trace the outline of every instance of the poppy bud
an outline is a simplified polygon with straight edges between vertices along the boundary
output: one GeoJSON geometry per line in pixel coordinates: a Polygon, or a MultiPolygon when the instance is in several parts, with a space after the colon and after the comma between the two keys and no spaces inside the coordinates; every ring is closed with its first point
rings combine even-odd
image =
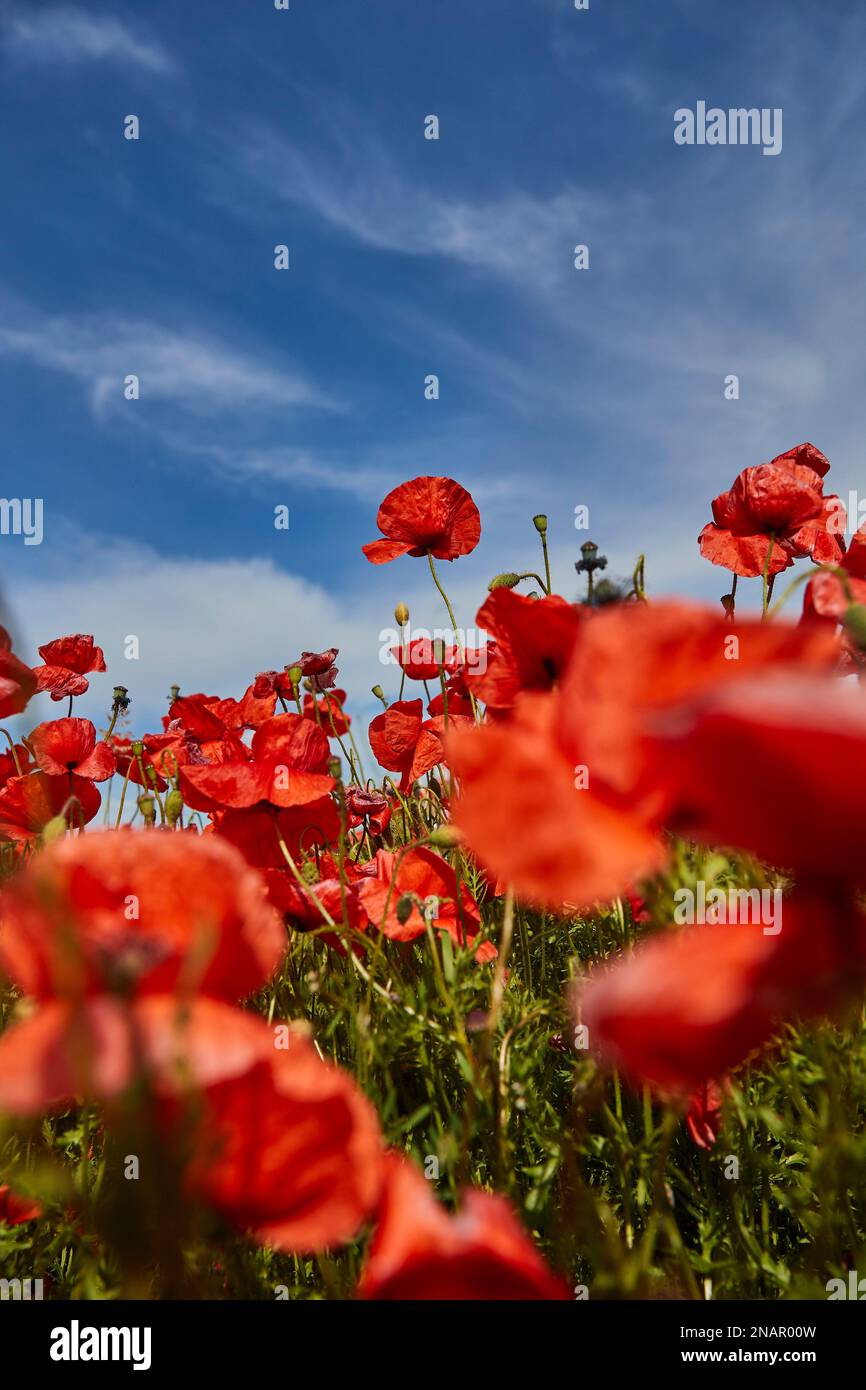
{"type": "Polygon", "coordinates": [[[287,676],[293,687],[297,687],[300,683],[303,674],[302,667],[295,665],[290,667],[286,667],[287,676]]]}
{"type": "Polygon", "coordinates": [[[844,615],[844,626],[846,631],[856,645],[861,649],[866,650],[866,606],[859,604],[850,604],[844,615]]]}
{"type": "Polygon", "coordinates": [[[147,825],[154,825],[156,816],[156,804],[153,796],[147,794],[139,797],[138,802],[138,806],[147,825]]]}
{"type": "Polygon", "coordinates": [[[184,804],[182,795],[180,791],[176,789],[172,789],[168,793],[165,800],[165,811],[168,824],[173,827],[181,816],[184,804]]]}
{"type": "Polygon", "coordinates": [[[395,621],[402,628],[408,624],[410,615],[407,605],[401,601],[396,606],[394,612],[395,621]]]}
{"type": "Polygon", "coordinates": [[[413,900],[411,896],[407,894],[400,897],[396,906],[396,914],[399,922],[402,926],[407,922],[412,912],[413,906],[413,900]]]}
{"type": "Polygon", "coordinates": [[[548,528],[548,519],[546,515],[542,514],[538,514],[533,517],[533,523],[537,532],[541,535],[545,535],[548,528]]]}
{"type": "Polygon", "coordinates": [[[727,616],[733,615],[735,611],[735,596],[730,593],[722,595],[720,601],[727,616]]]}
{"type": "Polygon", "coordinates": [[[504,572],[494,577],[489,583],[487,590],[491,592],[501,587],[512,589],[520,582],[521,576],[513,572],[504,572]]]}
{"type": "Polygon", "coordinates": [[[342,764],[340,758],[335,756],[330,759],[328,765],[329,771],[329,775],[339,782],[342,776],[342,764]]]}
{"type": "Polygon", "coordinates": [[[456,827],[451,825],[441,825],[430,832],[427,838],[429,844],[440,847],[451,847],[462,843],[462,835],[456,827]]]}

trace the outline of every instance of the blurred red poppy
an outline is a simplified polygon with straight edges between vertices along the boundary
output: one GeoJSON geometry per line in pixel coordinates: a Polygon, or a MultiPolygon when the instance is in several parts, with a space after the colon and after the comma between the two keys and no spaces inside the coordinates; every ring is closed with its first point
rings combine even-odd
{"type": "Polygon", "coordinates": [[[38,691],[50,691],[52,699],[58,701],[68,696],[75,696],[85,693],[90,686],[85,676],[92,671],[103,672],[106,668],[102,649],[95,646],[92,635],[76,634],[59,638],[39,647],[39,653],[45,664],[34,668],[38,691]]]}
{"type": "Polygon", "coordinates": [[[569,661],[583,618],[581,609],[556,595],[541,599],[533,599],[501,587],[492,593],[476,615],[479,625],[494,636],[496,644],[489,648],[486,665],[467,672],[468,685],[478,699],[497,710],[511,708],[520,693],[551,690],[561,677],[569,661]]]}
{"type": "Polygon", "coordinates": [[[701,1084],[691,1097],[686,1117],[686,1125],[689,1134],[696,1146],[707,1150],[713,1147],[718,1139],[721,1129],[724,1094],[722,1087],[715,1081],[710,1080],[701,1084]]]}
{"type": "Polygon", "coordinates": [[[452,818],[485,867],[528,900],[560,909],[567,904],[587,905],[619,894],[639,878],[661,866],[665,857],[663,846],[637,810],[605,799],[603,786],[578,765],[572,749],[557,737],[558,700],[552,696],[522,696],[511,721],[476,728],[468,725],[452,731],[447,740],[449,763],[460,784],[452,818]]]}
{"type": "Polygon", "coordinates": [[[825,571],[816,572],[807,583],[804,598],[803,617],[805,621],[822,619],[841,624],[852,603],[866,605],[866,524],[856,532],[838,564],[845,574],[839,575],[825,571]]]}
{"type": "Polygon", "coordinates": [[[838,663],[839,643],[831,631],[810,631],[793,624],[739,617],[733,625],[708,607],[666,600],[648,605],[621,605],[601,611],[584,624],[557,703],[557,735],[576,763],[588,767],[595,785],[601,785],[634,811],[661,823],[665,812],[664,783],[648,765],[647,732],[671,711],[700,692],[711,692],[781,666],[831,672],[838,663]]]}
{"type": "Polygon", "coordinates": [[[0,719],[21,712],[37,689],[37,682],[35,674],[11,652],[11,635],[0,625],[0,719]]]}
{"type": "Polygon", "coordinates": [[[231,846],[211,837],[179,836],[157,831],[144,835],[125,829],[54,841],[3,888],[0,961],[10,977],[27,993],[42,998],[99,993],[113,988],[134,995],[176,990],[235,999],[250,993],[272,975],[285,951],[285,934],[279,919],[265,901],[263,883],[231,846]]]}
{"type": "Polygon", "coordinates": [[[588,1027],[590,1046],[636,1081],[646,1081],[663,1090],[688,1095],[709,1079],[719,1078],[768,1041],[785,1016],[834,1013],[861,995],[866,975],[866,920],[844,896],[798,891],[784,902],[782,929],[778,935],[765,935],[760,924],[703,925],[662,933],[639,945],[629,957],[609,968],[597,968],[587,984],[574,990],[580,1021],[588,1027]]]}
{"type": "Polygon", "coordinates": [[[480,538],[481,528],[479,512],[470,494],[451,478],[424,476],[401,484],[386,496],[377,513],[377,525],[385,538],[363,546],[363,552],[371,563],[381,564],[406,554],[418,557],[429,554],[435,558],[451,561],[474,550],[480,538]]]}
{"type": "Polygon", "coordinates": [[[349,1240],[376,1206],[381,1186],[382,1148],[375,1113],[347,1074],[322,1061],[300,1034],[282,1023],[270,1026],[257,1016],[213,999],[200,998],[182,1005],[174,996],[155,994],[129,1002],[97,995],[78,1005],[58,1001],[44,1003],[31,1018],[10,1028],[0,1039],[0,1107],[11,1114],[39,1114],[80,1095],[114,1104],[136,1078],[146,1078],[159,1102],[158,1119],[165,1143],[179,1141],[189,1158],[184,1181],[190,1196],[205,1202],[263,1244],[290,1251],[317,1251],[349,1240]]]}
{"type": "Polygon", "coordinates": [[[0,1184],[0,1224],[4,1223],[10,1226],[17,1226],[38,1219],[43,1214],[43,1208],[38,1201],[20,1196],[12,1190],[9,1184],[0,1184]]]}
{"type": "Polygon", "coordinates": [[[60,776],[68,772],[93,781],[102,781],[112,776],[116,769],[115,754],[107,743],[96,741],[96,730],[92,722],[85,719],[68,717],[38,725],[29,736],[29,742],[40,770],[49,775],[60,776]]]}
{"type": "Polygon", "coordinates": [[[549,1270],[504,1198],[475,1190],[465,1190],[458,1215],[450,1216],[434,1197],[430,1183],[409,1163],[389,1153],[378,1222],[356,1294],[363,1299],[427,1301],[450,1300],[567,1300],[571,1296],[566,1284],[549,1270]]]}
{"type": "Polygon", "coordinates": [[[657,715],[645,744],[650,770],[668,805],[668,823],[675,832],[703,842],[746,849],[772,865],[793,869],[799,878],[832,884],[866,882],[862,848],[866,834],[866,709],[861,688],[833,677],[793,668],[781,668],[712,689],[657,715]]]}

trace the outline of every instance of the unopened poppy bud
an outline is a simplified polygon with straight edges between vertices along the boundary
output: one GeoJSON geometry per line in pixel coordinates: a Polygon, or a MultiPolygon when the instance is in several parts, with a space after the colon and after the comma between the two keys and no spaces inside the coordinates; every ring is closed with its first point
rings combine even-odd
{"type": "Polygon", "coordinates": [[[411,895],[402,895],[398,901],[396,907],[396,914],[399,922],[402,926],[408,921],[413,909],[413,900],[411,895]]]}
{"type": "Polygon", "coordinates": [[[138,800],[138,806],[146,824],[151,825],[155,824],[156,812],[156,805],[154,797],[150,795],[141,795],[138,800]]]}
{"type": "Polygon", "coordinates": [[[851,604],[847,609],[844,616],[844,626],[848,634],[859,648],[866,650],[866,606],[859,604],[851,604]]]}
{"type": "Polygon", "coordinates": [[[538,533],[542,535],[546,534],[548,527],[548,519],[546,515],[542,514],[538,514],[533,517],[533,523],[538,533]]]}
{"type": "Polygon", "coordinates": [[[407,605],[401,601],[396,606],[394,612],[395,621],[402,628],[408,624],[410,615],[409,610],[407,605]]]}
{"type": "Polygon", "coordinates": [[[431,831],[427,838],[429,844],[440,847],[452,847],[461,843],[463,838],[461,832],[453,825],[442,825],[431,831]]]}
{"type": "Polygon", "coordinates": [[[730,593],[722,595],[720,601],[726,614],[730,616],[734,614],[735,610],[735,596],[730,593]]]}
{"type": "Polygon", "coordinates": [[[170,827],[176,825],[182,813],[184,804],[182,795],[180,791],[176,789],[171,789],[164,800],[166,819],[170,827]]]}
{"type": "Polygon", "coordinates": [[[43,828],[42,833],[42,839],[44,844],[48,844],[64,835],[67,829],[67,823],[64,815],[58,815],[47,822],[43,828]]]}
{"type": "Polygon", "coordinates": [[[491,592],[501,587],[510,588],[514,588],[520,581],[521,576],[513,572],[504,572],[494,577],[489,583],[487,590],[491,592]]]}

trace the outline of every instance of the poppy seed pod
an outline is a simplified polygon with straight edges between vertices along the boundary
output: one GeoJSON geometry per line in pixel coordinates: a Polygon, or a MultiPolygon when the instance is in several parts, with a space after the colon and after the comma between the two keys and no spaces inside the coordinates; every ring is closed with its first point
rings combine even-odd
{"type": "Polygon", "coordinates": [[[540,535],[544,535],[547,533],[548,525],[548,519],[546,515],[542,514],[538,514],[533,517],[533,524],[535,528],[540,535]]]}

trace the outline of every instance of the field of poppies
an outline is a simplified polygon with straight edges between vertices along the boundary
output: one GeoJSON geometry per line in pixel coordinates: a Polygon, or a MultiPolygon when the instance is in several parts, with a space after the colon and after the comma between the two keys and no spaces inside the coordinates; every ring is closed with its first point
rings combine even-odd
{"type": "Polygon", "coordinates": [[[496,575],[476,615],[452,612],[446,568],[478,545],[482,521],[470,493],[449,477],[415,477],[385,497],[358,562],[430,568],[430,614],[452,640],[407,639],[369,729],[352,720],[353,693],[338,688],[338,651],[274,651],[275,670],[253,673],[245,692],[173,693],[162,728],[135,731],[135,691],[112,685],[96,633],[47,639],[31,669],[0,630],[0,717],[20,716],[0,755],[0,1271],[5,1279],[42,1279],[45,1298],[378,1299],[824,1298],[854,1270],[866,1275],[866,927],[862,898],[866,833],[866,529],[851,535],[839,499],[823,491],[829,460],[809,443],[746,470],[715,501],[698,545],[726,587],[718,608],[658,599],[646,590],[643,556],[626,586],[604,576],[605,559],[588,541],[561,597],[551,581],[545,516],[532,518],[540,546],[537,573],[496,575]],[[27,706],[39,690],[58,704],[57,718],[28,725],[27,706]],[[467,649],[459,621],[470,618],[489,640],[467,649]]]}

